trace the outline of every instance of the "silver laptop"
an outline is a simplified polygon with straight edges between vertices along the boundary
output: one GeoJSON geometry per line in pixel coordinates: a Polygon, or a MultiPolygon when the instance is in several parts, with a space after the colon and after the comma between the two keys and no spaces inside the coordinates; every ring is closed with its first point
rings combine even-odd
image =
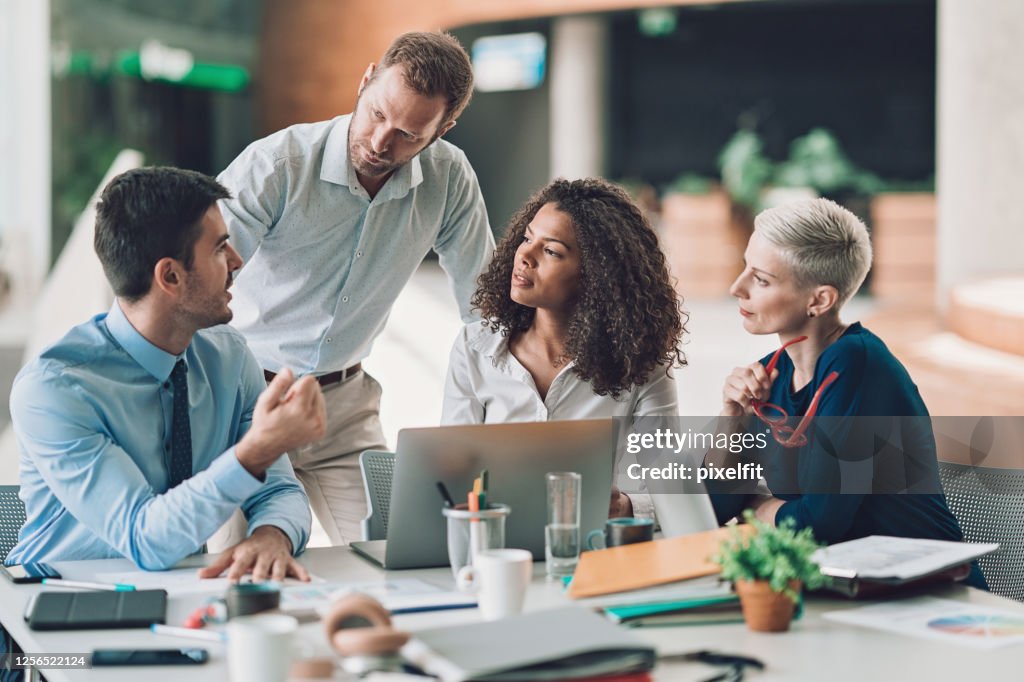
{"type": "Polygon", "coordinates": [[[388,569],[421,568],[448,565],[446,526],[436,482],[443,482],[457,502],[464,502],[474,480],[484,468],[489,472],[488,502],[508,504],[512,510],[506,521],[506,547],[528,549],[537,561],[544,559],[544,530],[546,523],[546,473],[552,471],[575,471],[582,475],[581,534],[602,526],[608,514],[614,453],[613,421],[601,420],[535,422],[406,429],[399,432],[390,502],[386,540],[354,542],[350,545],[355,551],[388,569]]]}

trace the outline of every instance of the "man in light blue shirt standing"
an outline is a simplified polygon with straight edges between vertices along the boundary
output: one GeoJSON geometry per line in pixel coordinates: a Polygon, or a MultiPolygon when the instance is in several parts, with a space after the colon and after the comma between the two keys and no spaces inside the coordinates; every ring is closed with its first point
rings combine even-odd
{"type": "Polygon", "coordinates": [[[242,263],[230,243],[217,203],[230,195],[217,181],[198,173],[170,168],[132,169],[112,180],[104,190],[97,211],[95,248],[117,298],[109,312],[78,326],[24,367],[15,380],[10,407],[20,453],[21,493],[28,519],[6,563],[127,557],[144,570],[166,569],[200,548],[239,506],[249,520],[250,534],[199,574],[211,578],[226,570],[233,581],[250,571],[256,580],[309,576],[293,557],[305,547],[311,522],[306,497],[283,453],[321,438],[326,422],[322,393],[312,377],[297,381],[284,369],[268,387],[242,336],[229,326],[232,276],[242,263]]]}
{"type": "Polygon", "coordinates": [[[366,505],[357,455],[366,449],[386,449],[379,418],[381,386],[360,367],[386,322],[393,303],[426,254],[433,248],[448,274],[464,320],[472,319],[469,303],[477,277],[492,256],[494,243],[476,176],[462,151],[442,140],[470,99],[474,77],[468,55],[452,36],[439,33],[409,33],[397,38],[378,65],[371,64],[364,74],[353,114],[320,123],[295,125],[250,145],[218,178],[237,196],[221,206],[232,240],[247,263],[237,279],[234,324],[245,336],[269,379],[287,366],[316,376],[323,388],[328,412],[328,434],[322,442],[290,453],[295,470],[333,544],[358,540],[366,505]]]}

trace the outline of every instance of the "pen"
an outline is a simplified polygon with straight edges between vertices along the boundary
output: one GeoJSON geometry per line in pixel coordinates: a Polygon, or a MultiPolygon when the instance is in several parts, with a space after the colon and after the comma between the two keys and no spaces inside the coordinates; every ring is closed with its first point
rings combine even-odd
{"type": "MultiPolygon", "coordinates": [[[[469,531],[471,564],[477,553],[477,552],[485,548],[486,544],[481,536],[481,526],[479,516],[470,517],[470,526],[469,531]]],[[[476,492],[470,491],[467,495],[467,507],[470,512],[477,513],[480,511],[479,498],[476,492]]],[[[475,481],[478,485],[479,480],[475,481]]]]}
{"type": "Polygon", "coordinates": [[[437,481],[436,485],[444,501],[446,507],[451,508],[455,508],[455,503],[445,485],[442,481],[437,481]]]}
{"type": "Polygon", "coordinates": [[[83,581],[79,581],[49,578],[44,578],[42,583],[47,586],[88,589],[96,590],[119,591],[135,591],[135,586],[124,584],[111,584],[83,581]]]}
{"type": "Polygon", "coordinates": [[[487,509],[487,505],[486,501],[488,492],[488,470],[484,469],[481,473],[480,478],[481,486],[481,490],[479,494],[479,503],[480,509],[484,510],[487,509]]]}
{"type": "Polygon", "coordinates": [[[156,634],[164,635],[215,642],[226,642],[227,638],[226,633],[171,626],[154,623],[150,627],[151,631],[156,634]]]}

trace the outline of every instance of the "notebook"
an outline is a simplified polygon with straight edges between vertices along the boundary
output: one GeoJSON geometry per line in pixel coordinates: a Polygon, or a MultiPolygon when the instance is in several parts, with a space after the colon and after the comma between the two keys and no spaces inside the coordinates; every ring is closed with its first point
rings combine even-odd
{"type": "MultiPolygon", "coordinates": [[[[720,543],[736,531],[731,528],[722,528],[678,537],[668,538],[582,553],[567,594],[572,598],[577,599],[634,590],[716,574],[720,573],[720,567],[709,560],[717,551],[720,543]]],[[[738,532],[751,533],[750,526],[738,526],[738,532]]]]}
{"type": "Polygon", "coordinates": [[[37,593],[29,604],[25,618],[32,630],[62,630],[130,628],[148,628],[152,623],[165,623],[167,592],[163,590],[121,591],[88,591],[76,592],[66,591],[37,593]]]}
{"type": "Polygon", "coordinates": [[[462,682],[470,679],[491,682],[506,680],[578,680],[589,677],[638,673],[652,669],[656,661],[656,649],[629,632],[617,627],[593,611],[578,607],[568,607],[526,614],[488,623],[477,623],[418,631],[400,652],[405,659],[445,682],[462,682]]]}
{"type": "Polygon", "coordinates": [[[970,562],[999,548],[998,543],[972,543],[884,536],[870,536],[835,544],[817,551],[812,558],[819,563],[821,571],[828,579],[824,588],[851,597],[870,596],[888,589],[919,586],[926,588],[938,583],[962,579],[970,572],[970,562]]]}
{"type": "Polygon", "coordinates": [[[695,621],[709,620],[715,621],[720,614],[726,614],[731,621],[742,620],[738,596],[734,594],[658,603],[611,607],[605,609],[605,613],[610,620],[617,623],[632,623],[646,620],[645,625],[663,624],[678,621],[679,625],[691,619],[695,621]],[[656,617],[673,616],[659,623],[656,617]]]}

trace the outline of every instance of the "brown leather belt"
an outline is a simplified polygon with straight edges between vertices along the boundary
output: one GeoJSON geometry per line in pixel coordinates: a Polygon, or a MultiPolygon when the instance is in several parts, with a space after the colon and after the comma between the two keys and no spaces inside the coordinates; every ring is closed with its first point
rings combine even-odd
{"type": "MultiPolygon", "coordinates": [[[[343,370],[332,372],[316,377],[317,381],[321,387],[326,387],[338,383],[344,382],[362,370],[361,363],[357,363],[343,370]]],[[[268,384],[274,379],[276,373],[264,369],[264,375],[268,384]]]]}

